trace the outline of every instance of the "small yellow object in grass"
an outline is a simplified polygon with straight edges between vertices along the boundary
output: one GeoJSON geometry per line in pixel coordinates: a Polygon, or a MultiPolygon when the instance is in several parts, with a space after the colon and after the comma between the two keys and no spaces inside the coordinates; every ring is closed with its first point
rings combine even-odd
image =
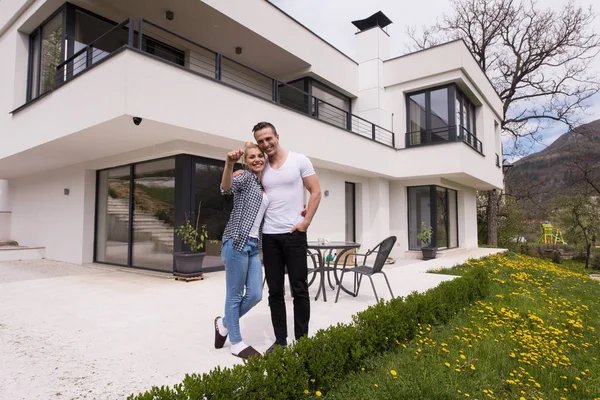
{"type": "Polygon", "coordinates": [[[323,394],[319,391],[316,391],[315,394],[318,398],[319,397],[323,394]]]}
{"type": "Polygon", "coordinates": [[[311,382],[314,383],[315,381],[315,379],[311,379],[311,382]]]}
{"type": "Polygon", "coordinates": [[[476,369],[474,365],[472,364],[471,363],[470,367],[473,371],[474,370],[476,369]]]}
{"type": "Polygon", "coordinates": [[[377,388],[378,388],[378,384],[374,384],[374,387],[377,388]]]}
{"type": "Polygon", "coordinates": [[[308,389],[305,389],[304,392],[304,394],[308,395],[310,393],[308,389]]]}
{"type": "Polygon", "coordinates": [[[395,370],[391,370],[390,372],[392,376],[397,376],[397,372],[395,370]]]}
{"type": "Polygon", "coordinates": [[[451,364],[447,362],[445,364],[446,367],[450,367],[451,364]]]}

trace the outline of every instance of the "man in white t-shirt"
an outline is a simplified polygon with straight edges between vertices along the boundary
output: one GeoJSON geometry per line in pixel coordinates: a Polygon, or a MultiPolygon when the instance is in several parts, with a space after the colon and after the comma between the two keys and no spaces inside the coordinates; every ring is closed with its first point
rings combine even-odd
{"type": "Polygon", "coordinates": [[[288,272],[294,307],[294,328],[296,340],[308,334],[310,315],[310,306],[307,277],[307,230],[318,208],[321,197],[320,184],[311,162],[305,155],[283,149],[279,144],[279,136],[274,126],[267,122],[260,122],[253,129],[254,136],[258,145],[268,158],[262,177],[262,185],[270,201],[264,219],[262,244],[266,278],[269,289],[269,304],[276,341],[268,351],[272,351],[275,346],[287,346],[287,333],[286,310],[284,298],[284,279],[286,267],[288,272]],[[306,214],[302,216],[304,204],[304,187],[310,194],[306,214]]]}

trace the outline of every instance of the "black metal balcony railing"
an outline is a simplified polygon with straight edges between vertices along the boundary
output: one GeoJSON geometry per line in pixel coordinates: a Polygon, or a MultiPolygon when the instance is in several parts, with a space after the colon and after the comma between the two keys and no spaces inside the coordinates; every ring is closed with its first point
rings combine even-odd
{"type": "Polygon", "coordinates": [[[390,147],[395,147],[395,134],[390,131],[312,95],[292,85],[287,84],[203,46],[168,29],[141,18],[136,32],[133,18],[128,18],[105,33],[93,42],[81,49],[57,66],[57,85],[63,84],[117,50],[123,47],[135,48],[157,57],[165,61],[223,83],[253,95],[307,115],[334,126],[341,128],[390,147]]]}
{"type": "Polygon", "coordinates": [[[482,142],[465,128],[461,126],[446,126],[427,130],[423,129],[416,131],[406,133],[406,147],[412,147],[429,145],[442,143],[462,141],[479,153],[483,155],[482,142]]]}

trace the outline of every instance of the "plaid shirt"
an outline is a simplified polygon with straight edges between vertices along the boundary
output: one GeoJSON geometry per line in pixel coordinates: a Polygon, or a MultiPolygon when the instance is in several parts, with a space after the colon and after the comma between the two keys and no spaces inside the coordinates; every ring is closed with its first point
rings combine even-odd
{"type": "MultiPolygon", "coordinates": [[[[249,235],[258,214],[262,201],[262,187],[256,175],[248,171],[244,171],[244,173],[232,179],[232,187],[225,191],[221,185],[220,189],[222,195],[234,194],[234,205],[230,217],[223,234],[223,243],[228,239],[233,239],[233,248],[241,252],[248,241],[249,235]]],[[[259,247],[261,247],[262,229],[262,221],[259,231],[259,247]]]]}

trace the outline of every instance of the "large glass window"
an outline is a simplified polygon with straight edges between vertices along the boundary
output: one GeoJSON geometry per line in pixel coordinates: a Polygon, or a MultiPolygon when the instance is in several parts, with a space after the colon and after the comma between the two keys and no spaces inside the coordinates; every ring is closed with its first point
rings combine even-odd
{"type": "Polygon", "coordinates": [[[426,136],[427,127],[426,116],[427,114],[426,97],[424,92],[419,94],[415,94],[408,97],[409,116],[408,119],[409,126],[408,127],[409,142],[413,145],[421,144],[426,141],[425,134],[426,136]]]}
{"type": "Polygon", "coordinates": [[[432,218],[430,187],[412,187],[408,188],[409,212],[409,249],[419,249],[426,244],[417,239],[417,235],[421,232],[421,227],[424,222],[429,228],[431,225],[432,218]]]}
{"type": "Polygon", "coordinates": [[[175,187],[176,183],[175,174],[175,158],[155,161],[134,165],[134,201],[132,263],[135,266],[161,270],[172,271],[173,263],[174,233],[175,187]]]}
{"type": "MultiPolygon", "coordinates": [[[[118,24],[70,4],[66,3],[54,15],[31,33],[30,38],[30,47],[28,85],[27,97],[28,101],[37,97],[54,88],[57,84],[83,71],[91,65],[98,62],[110,54],[128,43],[128,28],[118,29],[104,35],[118,24]],[[74,55],[91,44],[90,52],[85,52],[72,59],[74,55]],[[62,67],[57,70],[58,65],[66,61],[62,67]]],[[[183,66],[185,59],[185,52],[148,36],[144,34],[142,46],[143,50],[156,56],[183,66]]],[[[137,31],[134,35],[134,42],[137,43],[137,31]]]]}
{"type": "Polygon", "coordinates": [[[194,163],[194,168],[195,174],[194,178],[193,209],[190,215],[193,220],[201,225],[206,225],[206,227],[209,239],[206,243],[206,255],[203,264],[203,268],[219,267],[223,265],[220,255],[220,249],[222,242],[222,237],[233,206],[233,196],[226,195],[226,196],[220,194],[220,184],[224,167],[224,162],[222,161],[203,159],[198,158],[194,163]]]}
{"type": "Polygon", "coordinates": [[[56,68],[61,61],[62,57],[63,27],[63,18],[64,12],[61,10],[34,31],[30,37],[30,49],[31,53],[29,59],[29,91],[27,95],[29,99],[34,98],[54,88],[58,78],[56,68]]]}
{"type": "Polygon", "coordinates": [[[433,228],[433,233],[431,241],[431,245],[440,249],[453,248],[458,247],[458,227],[457,204],[457,191],[437,186],[408,187],[409,227],[409,249],[414,250],[418,250],[426,244],[417,239],[417,235],[421,232],[423,222],[429,227],[433,228]]]}
{"type": "Polygon", "coordinates": [[[130,166],[100,171],[98,177],[96,236],[95,261],[124,265],[128,265],[129,249],[128,242],[130,227],[130,166]]]}
{"type": "Polygon", "coordinates": [[[349,182],[345,182],[345,240],[355,242],[356,240],[356,184],[349,182]]]}
{"type": "MultiPolygon", "coordinates": [[[[115,25],[111,22],[97,17],[77,9],[75,15],[75,31],[73,55],[78,52],[110,30],[115,25]]],[[[126,42],[127,38],[127,33],[124,29],[121,34],[122,38],[117,38],[116,35],[109,35],[101,41],[94,43],[94,47],[92,51],[91,62],[95,63],[99,61],[126,42]]],[[[73,74],[77,74],[85,69],[87,65],[86,54],[84,53],[77,57],[72,64],[73,74]]]]}
{"type": "Polygon", "coordinates": [[[407,147],[438,142],[463,140],[480,152],[482,151],[481,142],[476,139],[476,108],[468,98],[455,84],[424,91],[407,95],[407,126],[406,143],[407,147]]]}

